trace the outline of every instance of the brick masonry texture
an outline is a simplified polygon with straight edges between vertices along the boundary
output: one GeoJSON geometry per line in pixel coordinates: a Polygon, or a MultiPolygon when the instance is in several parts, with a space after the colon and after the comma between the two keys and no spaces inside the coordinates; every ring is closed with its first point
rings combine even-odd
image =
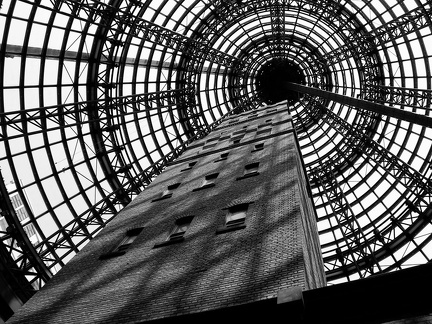
{"type": "Polygon", "coordinates": [[[304,184],[299,185],[299,166],[294,135],[290,126],[286,107],[282,106],[277,112],[267,113],[268,108],[262,110],[257,117],[250,119],[248,113],[232,117],[221,125],[206,138],[196,142],[178,161],[173,163],[139,196],[128,206],[11,319],[9,323],[136,323],[147,320],[214,309],[276,297],[278,291],[290,287],[297,286],[307,289],[325,285],[320,257],[318,239],[312,215],[302,217],[302,213],[310,213],[310,206],[300,206],[308,199],[304,184]],[[216,229],[224,224],[226,208],[234,202],[250,202],[245,223],[247,228],[216,235],[216,229]],[[177,219],[189,215],[195,216],[181,243],[155,248],[155,244],[164,242],[177,219]],[[142,231],[124,255],[101,260],[99,256],[108,252],[125,237],[126,230],[143,226],[142,231]],[[243,174],[245,165],[259,161],[259,175],[237,180],[243,174]],[[215,186],[194,192],[193,189],[200,187],[205,176],[214,173],[219,173],[215,186]],[[175,183],[181,185],[172,191],[172,197],[154,202],[168,186],[175,183]],[[233,144],[227,136],[238,130],[247,130],[239,144],[233,144]],[[271,118],[272,132],[257,135],[256,128],[271,118]],[[203,144],[212,137],[222,137],[213,148],[203,149],[203,144]],[[252,152],[256,143],[264,143],[264,149],[252,152]],[[221,154],[229,152],[228,159],[216,162],[221,154]],[[184,171],[193,160],[197,162],[191,169],[184,171]],[[238,118],[239,122],[228,123],[238,118]]]}

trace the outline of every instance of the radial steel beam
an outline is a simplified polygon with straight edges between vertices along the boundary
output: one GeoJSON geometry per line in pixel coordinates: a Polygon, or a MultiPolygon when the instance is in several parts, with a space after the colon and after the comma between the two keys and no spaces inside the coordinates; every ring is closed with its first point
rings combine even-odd
{"type": "Polygon", "coordinates": [[[432,111],[432,90],[426,89],[409,88],[399,87],[395,87],[379,85],[371,85],[366,87],[362,93],[363,99],[370,101],[378,94],[379,94],[383,101],[383,102],[391,105],[395,104],[403,106],[407,106],[412,107],[416,109],[421,110],[432,111]]]}
{"type": "MultiPolygon", "coordinates": [[[[207,54],[212,61],[228,67],[234,64],[238,64],[237,59],[233,56],[211,47],[205,42],[200,42],[179,33],[146,20],[131,13],[125,8],[120,7],[117,1],[111,1],[109,4],[101,2],[85,0],[80,2],[73,0],[52,0],[53,3],[59,11],[64,3],[72,8],[78,6],[79,10],[86,13],[90,20],[94,21],[94,24],[105,29],[110,29],[110,33],[129,33],[140,39],[145,39],[152,42],[184,53],[193,57],[199,57],[207,54]]],[[[117,42],[115,44],[111,41],[115,46],[122,45],[117,42]]],[[[111,39],[107,37],[107,42],[111,39]]]]}
{"type": "MultiPolygon", "coordinates": [[[[412,10],[380,26],[369,33],[359,33],[355,32],[349,35],[349,39],[341,46],[333,50],[326,53],[324,57],[329,63],[334,64],[357,56],[362,57],[376,53],[377,51],[376,47],[419,30],[428,26],[432,15],[431,8],[426,8],[420,7],[412,10]]],[[[358,29],[351,29],[354,31],[358,29]]],[[[350,30],[345,28],[344,30],[350,30]]]]}
{"type": "Polygon", "coordinates": [[[391,41],[393,41],[398,38],[419,30],[426,27],[430,26],[430,21],[432,14],[432,10],[431,3],[414,9],[380,26],[373,31],[374,37],[372,40],[378,45],[391,41]]]}
{"type": "MultiPolygon", "coordinates": [[[[93,101],[86,101],[69,103],[62,105],[49,106],[29,109],[22,111],[15,111],[0,113],[0,121],[4,127],[0,131],[0,139],[11,141],[13,139],[40,133],[46,133],[47,131],[43,124],[43,120],[48,120],[59,126],[52,126],[48,131],[53,131],[68,128],[76,127],[95,122],[95,120],[89,118],[87,111],[89,104],[95,104],[101,107],[105,104],[105,99],[93,101]],[[32,131],[25,132],[23,125],[32,124],[32,131]]],[[[102,123],[108,123],[108,119],[123,117],[140,113],[153,111],[154,114],[166,107],[167,111],[175,102],[175,98],[183,93],[186,90],[171,90],[118,97],[111,98],[111,103],[113,110],[110,116],[101,116],[96,120],[102,123]],[[165,105],[160,104],[165,102],[165,105]]],[[[104,132],[110,129],[103,129],[104,132]]]]}
{"type": "Polygon", "coordinates": [[[271,16],[272,33],[275,43],[270,45],[274,47],[276,56],[282,57],[284,52],[282,47],[284,38],[282,37],[285,33],[285,15],[284,8],[279,1],[275,1],[274,5],[270,8],[271,16]]]}
{"type": "MultiPolygon", "coordinates": [[[[83,53],[68,50],[63,52],[61,50],[50,48],[45,49],[38,47],[27,47],[25,52],[22,45],[16,45],[6,44],[5,57],[9,58],[13,58],[17,56],[24,56],[27,58],[41,58],[53,60],[58,60],[63,53],[64,60],[75,62],[79,59],[82,62],[87,62],[91,60],[89,53],[83,53]]],[[[116,56],[113,60],[114,64],[120,64],[128,66],[133,66],[137,64],[142,66],[159,67],[170,69],[171,67],[169,62],[162,62],[155,60],[150,61],[146,59],[129,58],[122,59],[116,56]]],[[[210,69],[206,68],[203,72],[210,73],[216,73],[215,69],[210,69]]],[[[102,64],[107,64],[108,62],[101,61],[102,64]]],[[[175,64],[173,68],[177,67],[175,64]]]]}
{"type": "Polygon", "coordinates": [[[422,115],[407,111],[391,107],[381,104],[369,101],[354,98],[320,89],[303,85],[287,82],[285,87],[289,91],[296,91],[300,93],[307,94],[320,97],[324,99],[332,100],[341,104],[349,105],[357,109],[361,109],[396,118],[402,120],[431,128],[432,128],[432,118],[428,116],[422,115]]]}

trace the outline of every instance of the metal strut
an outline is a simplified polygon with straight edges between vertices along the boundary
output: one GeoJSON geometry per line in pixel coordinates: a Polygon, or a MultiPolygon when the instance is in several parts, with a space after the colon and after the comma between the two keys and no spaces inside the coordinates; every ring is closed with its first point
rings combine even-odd
{"type": "Polygon", "coordinates": [[[27,236],[17,216],[11,201],[0,170],[0,213],[6,222],[7,226],[6,232],[1,234],[0,249],[0,264],[4,270],[2,270],[8,277],[8,284],[15,286],[15,290],[22,302],[26,302],[36,291],[36,289],[44,285],[52,276],[51,272],[45,264],[27,236]],[[34,288],[30,283],[34,283],[34,288]]]}
{"type": "Polygon", "coordinates": [[[373,39],[371,39],[377,46],[388,42],[396,40],[396,39],[414,32],[426,27],[430,27],[430,21],[432,13],[432,9],[431,4],[425,4],[424,7],[419,7],[412,10],[384,24],[373,30],[373,39]],[[429,8],[425,7],[429,5],[429,8]]]}
{"type": "Polygon", "coordinates": [[[374,100],[374,98],[378,93],[382,101],[379,103],[386,103],[390,105],[397,105],[406,106],[414,108],[413,110],[425,110],[425,115],[429,115],[432,110],[432,90],[424,89],[411,88],[397,87],[386,86],[380,85],[368,85],[362,92],[363,99],[369,101],[374,100]]]}
{"type": "MultiPolygon", "coordinates": [[[[339,152],[341,163],[330,160],[317,166],[309,167],[308,172],[314,182],[319,183],[332,206],[333,213],[338,221],[347,249],[336,249],[335,254],[324,258],[328,279],[334,279],[357,271],[363,277],[362,270],[373,274],[373,266],[379,267],[378,261],[384,259],[402,247],[407,241],[414,237],[426,226],[430,223],[432,215],[431,209],[432,203],[432,181],[411,167],[371,138],[366,134],[367,126],[355,127],[325,107],[320,107],[324,113],[322,120],[340,134],[348,147],[348,151],[355,152],[362,155],[368,159],[381,166],[386,173],[407,189],[403,195],[406,199],[406,211],[402,212],[398,217],[390,216],[389,225],[383,229],[377,230],[373,224],[364,228],[356,226],[357,222],[356,217],[344,195],[334,170],[342,163],[347,163],[353,167],[356,161],[350,161],[347,152],[339,152]],[[394,237],[395,227],[403,231],[398,237],[394,237]],[[342,266],[336,264],[338,260],[342,266]]],[[[386,272],[396,267],[400,264],[395,259],[395,264],[391,267],[385,269],[386,272]]],[[[317,106],[321,104],[317,101],[317,106]]]]}
{"type": "Polygon", "coordinates": [[[295,91],[305,94],[316,96],[343,104],[349,105],[355,108],[365,110],[395,118],[413,123],[431,128],[432,126],[432,118],[428,116],[422,115],[407,111],[391,107],[381,104],[351,97],[308,86],[287,82],[286,85],[286,90],[295,91]]]}

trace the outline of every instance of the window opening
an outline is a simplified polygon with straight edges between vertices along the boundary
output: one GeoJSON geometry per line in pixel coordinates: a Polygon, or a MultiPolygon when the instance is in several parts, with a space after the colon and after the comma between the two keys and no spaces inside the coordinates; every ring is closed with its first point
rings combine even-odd
{"type": "Polygon", "coordinates": [[[253,150],[251,151],[254,152],[258,151],[263,150],[264,147],[264,143],[260,143],[255,145],[253,150]]]}
{"type": "Polygon", "coordinates": [[[136,239],[143,229],[141,226],[140,228],[136,228],[128,230],[126,233],[125,237],[121,240],[119,244],[118,244],[107,253],[100,256],[99,259],[107,259],[112,257],[119,256],[125,254],[131,245],[136,239]]]}
{"type": "Polygon", "coordinates": [[[259,162],[255,162],[245,166],[244,172],[243,176],[237,178],[237,180],[241,180],[246,178],[259,175],[258,168],[259,170],[259,162]]]}
{"type": "Polygon", "coordinates": [[[186,217],[176,220],[175,225],[168,237],[167,240],[173,240],[181,238],[183,238],[191,223],[193,217],[186,217]]]}
{"type": "Polygon", "coordinates": [[[244,129],[240,130],[239,130],[232,133],[233,137],[240,136],[240,135],[244,136],[244,133],[247,131],[244,129]]]}
{"type": "Polygon", "coordinates": [[[119,252],[123,252],[126,251],[135,240],[138,236],[142,230],[142,228],[137,228],[139,229],[130,230],[127,232],[125,237],[124,238],[117,247],[115,251],[119,252]]]}
{"type": "Polygon", "coordinates": [[[194,216],[185,216],[187,217],[183,217],[176,220],[174,226],[171,230],[166,238],[163,242],[157,243],[153,247],[156,248],[173,244],[183,242],[185,238],[184,237],[188,229],[189,229],[194,216]]]}
{"type": "Polygon", "coordinates": [[[173,191],[179,187],[180,183],[175,183],[177,184],[173,184],[167,187],[167,189],[162,192],[162,197],[169,196],[171,197],[173,193],[173,191]]]}
{"type": "Polygon", "coordinates": [[[205,176],[205,177],[201,186],[197,188],[193,189],[193,191],[196,191],[211,187],[215,186],[215,181],[218,176],[219,173],[216,173],[205,176]]]}
{"type": "Polygon", "coordinates": [[[250,203],[242,203],[229,207],[225,215],[224,225],[219,227],[215,233],[218,234],[224,233],[236,230],[243,229],[246,227],[245,222],[246,220],[248,207],[250,203]]]}
{"type": "Polygon", "coordinates": [[[180,183],[176,183],[169,186],[162,192],[160,197],[153,200],[152,201],[152,202],[165,199],[172,197],[173,193],[173,191],[179,187],[180,185],[180,183]]]}
{"type": "Polygon", "coordinates": [[[258,173],[259,163],[260,162],[256,162],[245,166],[245,175],[250,174],[248,175],[258,173]]]}
{"type": "Polygon", "coordinates": [[[182,171],[180,172],[186,171],[192,169],[192,168],[197,162],[195,161],[193,162],[191,162],[187,165],[189,166],[185,168],[179,171],[182,171]]]}
{"type": "Polygon", "coordinates": [[[229,154],[229,151],[228,153],[224,153],[220,155],[220,157],[216,160],[213,162],[219,162],[225,160],[227,160],[227,158],[229,154]]]}
{"type": "Polygon", "coordinates": [[[243,132],[242,134],[233,136],[231,139],[231,140],[233,144],[237,144],[241,142],[240,141],[245,135],[243,132]]]}
{"type": "Polygon", "coordinates": [[[216,174],[213,174],[205,176],[205,179],[203,183],[203,186],[211,184],[213,184],[215,180],[218,176],[218,173],[214,173],[216,174]]]}
{"type": "MultiPolygon", "coordinates": [[[[262,125],[259,126],[259,127],[256,134],[258,135],[269,134],[271,133],[272,129],[271,127],[264,128],[260,128],[260,126],[264,126],[262,125]]],[[[269,125],[264,125],[266,126],[267,126],[269,125]]]]}
{"type": "Polygon", "coordinates": [[[244,224],[246,217],[247,208],[247,204],[242,204],[244,205],[240,205],[229,208],[226,217],[226,221],[225,225],[228,226],[233,226],[237,225],[244,224]]]}
{"type": "Polygon", "coordinates": [[[207,140],[204,146],[203,145],[203,149],[206,149],[214,147],[217,145],[217,140],[218,142],[219,137],[215,137],[217,138],[214,138],[207,140]]]}
{"type": "Polygon", "coordinates": [[[207,149],[212,148],[216,146],[216,143],[212,143],[214,144],[205,145],[203,148],[204,150],[207,149]]]}
{"type": "Polygon", "coordinates": [[[210,143],[218,140],[219,138],[220,137],[215,137],[213,138],[207,139],[206,143],[210,143]]]}

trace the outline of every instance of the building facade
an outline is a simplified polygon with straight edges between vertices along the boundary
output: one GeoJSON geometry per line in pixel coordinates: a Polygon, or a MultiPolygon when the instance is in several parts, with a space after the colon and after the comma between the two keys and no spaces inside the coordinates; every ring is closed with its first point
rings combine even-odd
{"type": "Polygon", "coordinates": [[[325,279],[313,208],[287,105],[282,103],[227,118],[206,137],[193,143],[180,158],[170,164],[143,193],[131,203],[89,244],[11,319],[10,323],[131,323],[161,319],[167,320],[195,314],[219,314],[214,316],[245,316],[244,307],[252,318],[270,315],[259,311],[269,303],[271,307],[298,299],[302,291],[325,286],[325,279]]]}
{"type": "MultiPolygon", "coordinates": [[[[15,212],[20,222],[23,226],[24,231],[29,239],[33,246],[35,246],[41,241],[34,226],[30,221],[29,216],[25,208],[22,200],[18,193],[15,190],[15,184],[12,182],[7,185],[6,187],[9,192],[15,192],[9,195],[9,199],[10,199],[15,212]]],[[[2,231],[6,230],[8,226],[6,221],[3,216],[0,216],[0,230],[2,231]]],[[[11,257],[17,257],[13,252],[11,257]]]]}
{"type": "Polygon", "coordinates": [[[2,235],[2,242],[0,254],[0,288],[0,323],[4,323],[16,310],[20,308],[29,297],[33,295],[36,290],[40,289],[40,282],[35,281],[29,285],[30,278],[25,275],[21,276],[17,275],[15,270],[18,268],[12,266],[15,262],[23,256],[22,244],[16,240],[17,225],[9,225],[6,219],[7,215],[7,211],[3,204],[5,200],[9,200],[11,208],[15,214],[17,223],[21,226],[31,245],[35,246],[40,242],[40,238],[24,206],[24,204],[20,196],[16,191],[15,182],[10,182],[4,188],[4,194],[0,193],[1,206],[0,209],[0,232],[2,235]]]}

